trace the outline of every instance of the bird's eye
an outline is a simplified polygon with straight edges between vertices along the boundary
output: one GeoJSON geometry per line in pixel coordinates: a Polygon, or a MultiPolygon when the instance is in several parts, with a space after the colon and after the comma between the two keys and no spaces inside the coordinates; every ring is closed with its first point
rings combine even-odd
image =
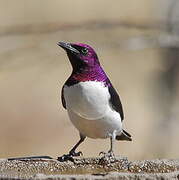
{"type": "Polygon", "coordinates": [[[88,51],[88,49],[86,48],[82,49],[81,51],[83,55],[87,55],[88,51]]]}

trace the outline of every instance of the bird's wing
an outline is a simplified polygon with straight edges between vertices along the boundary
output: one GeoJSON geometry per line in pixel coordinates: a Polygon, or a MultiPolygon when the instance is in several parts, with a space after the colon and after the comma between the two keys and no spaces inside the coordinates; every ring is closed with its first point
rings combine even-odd
{"type": "Polygon", "coordinates": [[[64,96],[64,85],[62,88],[61,95],[61,99],[63,107],[66,109],[66,104],[64,96]]]}
{"type": "Polygon", "coordinates": [[[116,136],[116,140],[121,140],[132,141],[132,138],[130,134],[123,129],[121,134],[116,136]]]}
{"type": "Polygon", "coordinates": [[[110,102],[112,107],[115,111],[119,112],[119,113],[121,117],[121,121],[123,121],[124,117],[123,109],[122,106],[119,95],[118,94],[112,85],[111,83],[111,87],[110,85],[108,88],[110,95],[110,102]]]}

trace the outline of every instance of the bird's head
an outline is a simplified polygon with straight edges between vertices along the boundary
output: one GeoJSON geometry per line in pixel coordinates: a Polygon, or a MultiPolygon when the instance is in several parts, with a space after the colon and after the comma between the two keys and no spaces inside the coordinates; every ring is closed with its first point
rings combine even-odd
{"type": "Polygon", "coordinates": [[[86,44],[78,43],[73,43],[59,42],[58,45],[63,48],[66,52],[71,63],[74,71],[80,71],[86,69],[92,68],[100,65],[97,55],[93,48],[86,44]]]}

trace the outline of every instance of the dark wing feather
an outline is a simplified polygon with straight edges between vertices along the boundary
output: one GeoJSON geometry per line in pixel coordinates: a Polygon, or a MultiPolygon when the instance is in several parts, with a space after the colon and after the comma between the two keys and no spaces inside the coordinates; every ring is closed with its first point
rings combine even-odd
{"type": "Polygon", "coordinates": [[[61,95],[61,99],[63,107],[66,109],[66,104],[64,96],[64,85],[62,88],[61,95]]]}
{"type": "Polygon", "coordinates": [[[116,140],[121,140],[132,141],[132,138],[130,134],[124,130],[123,129],[121,134],[116,136],[116,140]]]}
{"type": "Polygon", "coordinates": [[[110,82],[110,86],[108,88],[110,95],[110,102],[112,107],[115,111],[119,112],[119,113],[121,117],[121,121],[123,121],[124,117],[123,109],[122,106],[119,95],[118,94],[110,82]]]}

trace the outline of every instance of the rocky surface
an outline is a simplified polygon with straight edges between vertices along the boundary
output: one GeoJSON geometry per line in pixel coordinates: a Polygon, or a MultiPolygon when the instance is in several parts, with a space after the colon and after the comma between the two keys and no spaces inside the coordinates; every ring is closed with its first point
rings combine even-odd
{"type": "Polygon", "coordinates": [[[179,179],[179,160],[174,160],[160,159],[154,160],[134,161],[130,161],[126,158],[107,159],[101,158],[75,158],[73,162],[69,161],[65,162],[60,162],[56,160],[49,157],[38,158],[34,157],[32,158],[10,159],[0,159],[0,178],[17,179],[27,179],[31,178],[36,179],[118,179],[120,178],[125,180],[126,179],[179,179]]]}

